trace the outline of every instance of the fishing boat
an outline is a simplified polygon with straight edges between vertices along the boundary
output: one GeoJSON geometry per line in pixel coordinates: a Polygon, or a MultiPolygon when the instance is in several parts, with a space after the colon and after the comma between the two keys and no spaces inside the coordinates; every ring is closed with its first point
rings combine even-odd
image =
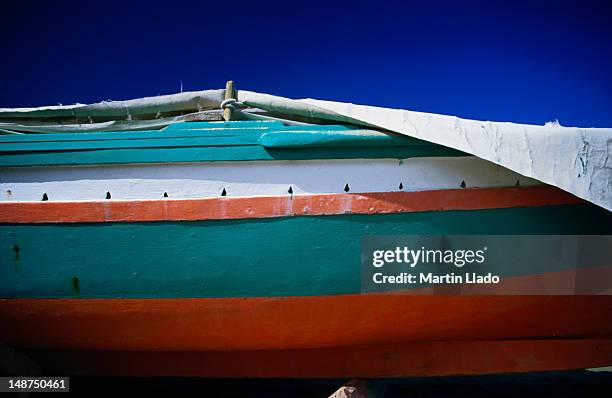
{"type": "Polygon", "coordinates": [[[572,369],[612,364],[612,299],[610,266],[592,270],[518,275],[510,279],[523,284],[558,281],[556,294],[498,294],[493,290],[463,294],[364,294],[360,288],[360,238],[369,235],[485,234],[492,235],[601,235],[612,234],[612,169],[609,156],[612,129],[567,128],[555,123],[539,126],[465,120],[454,117],[317,100],[295,100],[240,90],[228,82],[227,88],[95,104],[0,110],[0,340],[57,374],[236,377],[399,377],[425,375],[458,375],[572,369]],[[576,295],[573,282],[580,276],[606,281],[599,291],[576,295]]]}

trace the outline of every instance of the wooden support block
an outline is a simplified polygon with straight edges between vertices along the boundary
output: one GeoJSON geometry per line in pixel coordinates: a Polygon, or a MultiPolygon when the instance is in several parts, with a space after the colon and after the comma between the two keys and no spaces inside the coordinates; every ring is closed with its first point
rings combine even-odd
{"type": "MultiPolygon", "coordinates": [[[[224,100],[233,99],[235,99],[235,97],[234,82],[230,80],[226,82],[226,86],[224,96],[224,100]]],[[[227,107],[223,109],[223,117],[225,121],[230,121],[232,116],[232,109],[229,107],[227,107]]]]}

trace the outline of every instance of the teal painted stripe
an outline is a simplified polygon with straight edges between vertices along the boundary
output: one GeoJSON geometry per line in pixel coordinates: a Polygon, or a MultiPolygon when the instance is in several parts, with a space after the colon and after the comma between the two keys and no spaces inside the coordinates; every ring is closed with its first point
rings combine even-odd
{"type": "Polygon", "coordinates": [[[27,143],[46,142],[69,141],[87,141],[103,139],[120,139],[143,138],[160,133],[160,130],[140,130],[136,132],[109,132],[87,133],[65,133],[43,134],[27,134],[4,136],[0,136],[0,148],[3,148],[4,144],[11,143],[27,143]]]}
{"type": "MultiPolygon", "coordinates": [[[[161,130],[145,130],[129,132],[64,133],[44,134],[26,134],[19,136],[0,136],[0,151],[7,151],[10,146],[19,144],[24,146],[29,145],[33,148],[38,148],[41,143],[55,143],[67,145],[71,142],[83,142],[92,141],[100,143],[100,147],[104,147],[104,143],[109,142],[113,143],[118,140],[156,139],[200,137],[233,137],[254,136],[259,137],[263,134],[273,131],[288,132],[307,130],[312,133],[312,130],[319,130],[323,132],[345,132],[355,129],[348,126],[337,125],[327,126],[296,126],[288,127],[279,122],[187,122],[171,125],[161,130]]],[[[68,145],[65,149],[72,149],[68,145]]]]}
{"type": "Polygon", "coordinates": [[[344,148],[314,148],[308,151],[297,151],[293,149],[282,149],[268,150],[258,145],[244,145],[240,146],[224,147],[207,146],[209,147],[125,149],[90,150],[77,152],[41,153],[0,154],[0,167],[86,165],[148,163],[200,162],[205,161],[241,161],[264,160],[300,160],[323,159],[381,159],[385,158],[400,159],[415,157],[456,156],[466,156],[463,152],[452,150],[438,146],[400,147],[344,148]]]}
{"type": "Polygon", "coordinates": [[[193,130],[187,129],[168,131],[152,131],[144,133],[123,133],[119,132],[83,134],[58,134],[60,139],[43,139],[54,135],[45,135],[35,136],[36,140],[13,140],[0,143],[0,153],[7,154],[25,152],[37,152],[52,151],[75,152],[85,149],[154,148],[159,147],[210,146],[224,146],[259,145],[262,129],[234,128],[221,129],[193,130]],[[92,134],[96,137],[87,137],[92,134]]]}
{"type": "Polygon", "coordinates": [[[88,149],[113,149],[175,147],[260,145],[271,149],[282,148],[330,147],[401,146],[435,146],[424,141],[404,136],[397,136],[382,134],[359,134],[359,130],[353,131],[340,130],[323,132],[291,130],[269,131],[262,134],[261,130],[237,129],[207,130],[195,130],[186,129],[170,131],[153,131],[146,134],[133,134],[128,139],[117,133],[112,133],[112,137],[79,139],[73,135],[73,140],[66,140],[56,141],[52,140],[29,142],[4,142],[0,147],[2,153],[18,152],[73,151],[88,149]]]}
{"type": "MultiPolygon", "coordinates": [[[[153,131],[134,133],[104,133],[105,137],[84,137],[89,134],[69,134],[58,134],[40,135],[36,136],[37,140],[30,141],[20,140],[8,141],[0,143],[0,149],[7,152],[12,146],[21,145],[28,150],[33,149],[37,149],[49,143],[56,143],[59,145],[65,145],[65,149],[70,150],[72,143],[97,143],[101,147],[107,144],[114,145],[118,142],[128,142],[134,140],[153,140],[183,138],[195,138],[202,137],[206,138],[223,137],[260,137],[261,131],[250,129],[239,130],[235,129],[213,130],[187,130],[167,131],[153,131]],[[44,139],[44,138],[52,136],[52,139],[44,139]]],[[[102,133],[91,133],[97,135],[102,133]]]]}
{"type": "Polygon", "coordinates": [[[232,122],[228,123],[192,122],[176,124],[162,131],[136,132],[85,133],[12,136],[0,138],[0,167],[81,165],[143,163],[197,162],[206,161],[340,159],[365,158],[401,158],[432,156],[465,156],[462,152],[407,137],[394,136],[379,132],[375,132],[368,135],[356,134],[352,126],[285,126],[278,122],[232,122]],[[261,143],[262,139],[270,144],[268,149],[261,143]]]}
{"type": "Polygon", "coordinates": [[[175,137],[169,138],[152,135],[152,136],[142,139],[131,139],[96,141],[97,140],[81,141],[59,142],[38,142],[35,146],[30,143],[5,143],[1,147],[3,153],[43,152],[54,151],[68,151],[73,152],[89,149],[101,149],[105,150],[114,149],[144,149],[206,146],[210,147],[221,146],[233,146],[256,145],[260,145],[260,140],[258,135],[248,134],[242,135],[226,135],[175,137]]]}
{"type": "Polygon", "coordinates": [[[74,133],[64,133],[60,132],[51,134],[25,134],[21,136],[4,136],[0,137],[0,144],[7,143],[13,143],[71,141],[92,141],[126,139],[142,139],[152,137],[168,137],[213,136],[220,133],[238,135],[250,133],[260,135],[262,134],[261,130],[266,130],[277,128],[284,128],[283,124],[279,122],[185,122],[171,125],[161,130],[120,131],[112,132],[74,133]]]}
{"type": "Polygon", "coordinates": [[[0,225],[0,297],[78,297],[88,298],[205,297],[235,297],[348,294],[360,292],[360,239],[366,235],[431,234],[612,234],[612,214],[591,204],[553,207],[367,215],[315,216],[286,218],[189,222],[32,225],[0,225]]]}
{"type": "Polygon", "coordinates": [[[333,133],[327,132],[305,131],[276,131],[264,133],[261,138],[261,143],[264,147],[271,148],[299,148],[322,147],[355,147],[378,146],[409,146],[432,145],[428,142],[405,136],[386,134],[364,134],[358,131],[337,132],[333,133]]]}

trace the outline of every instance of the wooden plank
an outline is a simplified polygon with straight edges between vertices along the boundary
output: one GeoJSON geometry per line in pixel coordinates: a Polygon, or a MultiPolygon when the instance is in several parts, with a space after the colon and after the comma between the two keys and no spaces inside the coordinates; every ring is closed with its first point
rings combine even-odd
{"type": "Polygon", "coordinates": [[[183,122],[168,126],[167,128],[160,130],[123,131],[107,132],[83,133],[27,134],[15,136],[0,136],[0,145],[4,143],[43,142],[68,141],[115,140],[143,139],[154,137],[184,137],[205,135],[206,136],[213,136],[216,134],[228,135],[226,134],[244,134],[248,133],[257,134],[261,134],[261,130],[285,127],[281,122],[224,122],[220,123],[212,122],[183,122]]]}
{"type": "Polygon", "coordinates": [[[267,148],[302,148],[325,147],[356,147],[379,146],[431,145],[431,143],[410,137],[388,134],[369,130],[337,131],[332,132],[324,131],[318,131],[282,130],[280,131],[271,131],[263,134],[261,138],[261,144],[267,148]]]}
{"type": "MultiPolygon", "coordinates": [[[[234,88],[234,82],[230,80],[226,82],[226,86],[224,94],[224,100],[235,99],[236,97],[235,91],[234,88]]],[[[227,107],[223,109],[223,116],[224,120],[229,121],[231,120],[232,116],[232,108],[228,107],[227,107]]]]}
{"type": "Polygon", "coordinates": [[[322,194],[289,196],[221,197],[217,196],[200,199],[162,199],[161,193],[158,200],[134,200],[102,201],[102,190],[98,201],[43,201],[13,202],[0,202],[0,223],[98,223],[121,222],[184,221],[250,219],[301,216],[338,215],[347,214],[382,214],[460,210],[477,210],[501,208],[552,206],[583,203],[583,201],[563,191],[547,186],[538,186],[527,188],[484,188],[406,192],[368,192],[360,194],[322,194]]]}
{"type": "Polygon", "coordinates": [[[216,135],[208,137],[204,136],[182,137],[154,137],[142,139],[118,140],[63,141],[59,142],[17,143],[6,143],[0,144],[0,153],[5,154],[16,152],[40,152],[51,151],[76,152],[84,150],[101,149],[105,150],[138,148],[142,149],[165,148],[194,147],[215,147],[245,145],[260,145],[259,134],[225,135],[224,136],[216,135]]]}
{"type": "Polygon", "coordinates": [[[128,149],[110,149],[30,153],[0,154],[0,167],[45,166],[126,164],[135,163],[162,163],[185,162],[259,160],[297,160],[320,159],[373,159],[377,158],[400,159],[415,157],[458,156],[466,156],[461,152],[435,145],[427,146],[422,146],[355,148],[342,147],[338,148],[315,148],[297,151],[292,149],[267,150],[259,145],[236,145],[238,146],[163,148],[128,149]]]}

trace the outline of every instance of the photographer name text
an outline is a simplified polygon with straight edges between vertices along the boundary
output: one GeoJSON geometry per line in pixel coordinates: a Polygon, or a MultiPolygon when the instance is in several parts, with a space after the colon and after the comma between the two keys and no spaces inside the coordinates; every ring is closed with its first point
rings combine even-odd
{"type": "MultiPolygon", "coordinates": [[[[461,268],[467,265],[482,265],[485,261],[487,247],[474,250],[454,250],[426,249],[422,247],[418,249],[411,249],[407,247],[397,247],[393,250],[376,250],[372,252],[372,267],[382,270],[385,265],[392,264],[403,265],[413,272],[415,267],[422,264],[431,265],[446,265],[461,268]]],[[[461,284],[496,284],[500,282],[500,277],[494,273],[480,274],[473,272],[458,273],[450,272],[439,274],[432,272],[419,271],[414,273],[402,272],[391,275],[387,275],[382,272],[373,272],[372,281],[376,284],[461,284]]]]}

